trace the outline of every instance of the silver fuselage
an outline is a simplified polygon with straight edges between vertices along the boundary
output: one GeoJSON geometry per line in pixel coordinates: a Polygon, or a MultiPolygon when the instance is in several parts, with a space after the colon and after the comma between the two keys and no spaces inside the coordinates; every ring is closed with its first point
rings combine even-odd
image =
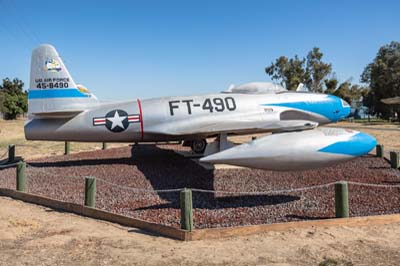
{"type": "Polygon", "coordinates": [[[344,105],[341,99],[330,95],[307,93],[289,93],[256,95],[222,93],[198,96],[176,97],[170,97],[107,103],[100,103],[74,115],[66,114],[31,115],[25,126],[25,135],[28,140],[50,140],[100,142],[145,142],[179,140],[190,140],[207,137],[223,133],[232,134],[244,134],[277,131],[291,127],[292,121],[312,121],[321,125],[337,121],[348,115],[349,107],[344,105]],[[119,130],[114,124],[110,124],[112,117],[106,117],[112,111],[118,110],[122,113],[127,114],[124,126],[119,130]],[[113,130],[109,130],[113,126],[113,130]]]}

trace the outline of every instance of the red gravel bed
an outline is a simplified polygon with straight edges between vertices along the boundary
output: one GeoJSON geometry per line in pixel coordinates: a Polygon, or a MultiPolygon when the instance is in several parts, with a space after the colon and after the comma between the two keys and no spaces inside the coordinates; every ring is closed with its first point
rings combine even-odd
{"type": "MultiPolygon", "coordinates": [[[[301,188],[343,180],[392,186],[400,184],[400,171],[391,168],[386,160],[368,155],[337,166],[315,170],[296,172],[278,172],[248,169],[230,169],[206,170],[190,160],[175,153],[172,149],[184,149],[180,146],[168,145],[153,146],[145,145],[101,151],[86,152],[65,156],[58,156],[29,161],[27,170],[28,184],[28,192],[45,196],[60,200],[82,204],[84,197],[84,176],[97,176],[97,207],[109,211],[128,216],[158,223],[179,227],[180,220],[179,201],[179,192],[157,193],[153,190],[175,189],[184,187],[211,190],[236,192],[245,191],[265,191],[301,188]],[[145,192],[126,189],[122,187],[150,190],[145,192]],[[119,185],[111,185],[107,182],[119,185]]],[[[318,188],[305,191],[262,195],[251,195],[193,192],[194,216],[195,228],[203,228],[272,223],[298,220],[334,218],[334,185],[328,187],[318,188]]],[[[381,188],[349,185],[351,216],[359,216],[394,213],[400,213],[400,188],[381,188]]],[[[15,168],[0,169],[0,187],[15,188],[15,168]]]]}

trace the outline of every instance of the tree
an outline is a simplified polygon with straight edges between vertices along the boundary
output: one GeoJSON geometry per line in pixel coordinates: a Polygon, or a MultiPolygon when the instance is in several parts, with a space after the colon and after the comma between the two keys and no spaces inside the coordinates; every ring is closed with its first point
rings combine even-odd
{"type": "MultiPolygon", "coordinates": [[[[346,81],[342,83],[341,83],[337,89],[333,92],[333,95],[335,95],[343,99],[350,104],[358,104],[362,102],[363,98],[363,94],[365,94],[364,90],[368,90],[368,88],[362,87],[358,85],[354,84],[353,83],[352,85],[350,81],[346,81]]],[[[355,107],[359,107],[361,106],[357,106],[355,107]]]]}
{"type": "Polygon", "coordinates": [[[266,73],[271,76],[273,80],[280,80],[281,85],[285,87],[286,89],[291,90],[295,90],[299,84],[304,82],[309,79],[309,75],[306,71],[305,66],[305,59],[299,59],[297,55],[293,58],[288,59],[288,58],[284,56],[279,57],[276,62],[271,64],[270,66],[265,68],[266,73]]]}
{"type": "Polygon", "coordinates": [[[23,90],[24,83],[20,80],[16,78],[11,81],[8,77],[7,79],[3,79],[3,83],[0,87],[0,111],[4,113],[7,119],[16,119],[18,115],[23,114],[27,112],[27,92],[23,90]]]}
{"type": "Polygon", "coordinates": [[[337,89],[333,92],[333,95],[337,96],[341,98],[350,104],[352,103],[352,98],[353,98],[351,94],[351,83],[347,81],[341,83],[337,89]]]}
{"type": "Polygon", "coordinates": [[[289,90],[295,90],[301,82],[310,90],[316,92],[322,92],[324,89],[324,79],[331,73],[332,69],[331,64],[324,63],[322,60],[323,54],[319,49],[315,47],[308,53],[307,57],[301,59],[296,55],[292,58],[288,59],[285,55],[280,57],[269,66],[265,68],[265,72],[274,80],[279,80],[281,84],[289,90]]]}
{"type": "Polygon", "coordinates": [[[315,92],[323,92],[323,80],[331,73],[332,69],[332,65],[322,62],[323,53],[316,47],[315,47],[308,53],[307,58],[307,67],[306,71],[308,72],[311,77],[308,81],[307,87],[312,91],[315,92]]]}
{"type": "MultiPolygon", "coordinates": [[[[388,118],[392,115],[392,108],[389,106],[382,103],[380,99],[400,96],[400,42],[392,42],[381,47],[378,52],[372,63],[368,64],[365,68],[361,76],[361,81],[369,84],[371,90],[370,95],[373,106],[373,110],[384,118],[388,118]]],[[[400,110],[400,106],[394,106],[393,110],[399,114],[400,110]]]]}
{"type": "Polygon", "coordinates": [[[362,104],[368,108],[367,112],[368,116],[368,122],[370,122],[370,115],[374,114],[375,113],[374,106],[374,95],[373,91],[369,88],[364,88],[364,89],[362,92],[362,98],[363,96],[362,104]]]}
{"type": "Polygon", "coordinates": [[[3,94],[0,90],[0,113],[5,113],[4,106],[4,99],[5,97],[4,92],[3,94]]]}
{"type": "Polygon", "coordinates": [[[338,80],[334,77],[333,77],[329,79],[325,79],[324,81],[326,90],[325,89],[325,93],[329,94],[333,94],[334,92],[337,88],[338,84],[338,80]]]}

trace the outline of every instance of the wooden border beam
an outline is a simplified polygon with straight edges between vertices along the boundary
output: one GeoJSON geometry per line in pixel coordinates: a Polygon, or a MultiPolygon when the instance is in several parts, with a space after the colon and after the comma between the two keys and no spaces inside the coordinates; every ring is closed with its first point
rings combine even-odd
{"type": "Polygon", "coordinates": [[[186,231],[169,226],[154,223],[117,214],[93,208],[83,206],[78,204],[65,202],[45,197],[4,188],[0,188],[0,195],[9,197],[27,202],[36,204],[59,210],[70,212],[92,218],[103,220],[120,224],[125,226],[138,228],[141,229],[175,239],[182,240],[188,240],[188,236],[186,231]]]}
{"type": "Polygon", "coordinates": [[[337,218],[317,220],[298,221],[281,223],[254,225],[234,227],[215,228],[203,229],[196,229],[190,232],[184,230],[169,226],[158,224],[113,213],[73,203],[65,202],[45,197],[4,188],[0,188],[0,196],[6,196],[23,201],[40,205],[81,215],[88,217],[107,221],[120,224],[125,226],[138,228],[144,230],[158,234],[162,236],[184,241],[212,239],[216,239],[228,237],[233,237],[264,233],[271,231],[283,231],[295,228],[320,227],[347,226],[353,227],[399,223],[400,225],[400,214],[357,217],[345,218],[337,218]]]}

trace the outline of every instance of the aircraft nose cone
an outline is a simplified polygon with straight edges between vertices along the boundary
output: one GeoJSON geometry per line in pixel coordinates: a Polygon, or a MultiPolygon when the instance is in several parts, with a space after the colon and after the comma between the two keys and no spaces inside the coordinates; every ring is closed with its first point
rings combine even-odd
{"type": "Polygon", "coordinates": [[[328,97],[330,102],[330,106],[332,109],[332,113],[328,116],[327,116],[332,122],[336,122],[340,120],[349,116],[351,107],[350,106],[346,101],[341,98],[334,95],[329,95],[328,97]]]}
{"type": "Polygon", "coordinates": [[[350,115],[351,109],[350,105],[345,101],[343,99],[339,99],[341,100],[341,108],[340,115],[339,119],[342,119],[348,117],[350,115]]]}
{"type": "Polygon", "coordinates": [[[335,95],[336,101],[335,99],[336,113],[336,121],[343,119],[349,116],[351,111],[351,109],[350,105],[346,101],[339,97],[336,97],[335,95]]]}

